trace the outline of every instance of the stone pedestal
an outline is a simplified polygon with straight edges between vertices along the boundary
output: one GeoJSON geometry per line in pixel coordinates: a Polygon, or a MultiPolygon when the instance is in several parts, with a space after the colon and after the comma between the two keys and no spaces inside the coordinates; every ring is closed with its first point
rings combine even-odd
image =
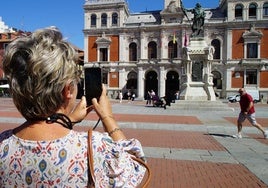
{"type": "Polygon", "coordinates": [[[183,51],[182,68],[183,66],[182,75],[182,84],[180,96],[181,100],[210,101],[216,101],[215,93],[213,87],[213,76],[211,73],[211,65],[213,58],[214,49],[212,46],[208,46],[205,41],[203,37],[196,37],[190,39],[190,43],[188,47],[183,47],[183,51]]]}

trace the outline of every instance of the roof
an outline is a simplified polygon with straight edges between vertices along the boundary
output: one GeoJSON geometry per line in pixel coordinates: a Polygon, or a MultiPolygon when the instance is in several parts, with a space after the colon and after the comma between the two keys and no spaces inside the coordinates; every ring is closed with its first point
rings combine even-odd
{"type": "Polygon", "coordinates": [[[147,11],[145,12],[135,13],[130,15],[125,23],[128,24],[142,24],[140,23],[149,24],[147,23],[154,24],[159,24],[161,21],[160,11],[147,11]]]}

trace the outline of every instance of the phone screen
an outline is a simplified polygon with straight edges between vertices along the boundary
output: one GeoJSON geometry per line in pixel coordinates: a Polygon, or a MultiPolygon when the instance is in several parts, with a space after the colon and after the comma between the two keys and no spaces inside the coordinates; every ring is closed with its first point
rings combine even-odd
{"type": "Polygon", "coordinates": [[[88,106],[92,105],[92,101],[91,103],[92,98],[97,98],[97,101],[101,95],[102,91],[102,73],[101,68],[85,68],[85,95],[87,100],[87,104],[88,106]]]}

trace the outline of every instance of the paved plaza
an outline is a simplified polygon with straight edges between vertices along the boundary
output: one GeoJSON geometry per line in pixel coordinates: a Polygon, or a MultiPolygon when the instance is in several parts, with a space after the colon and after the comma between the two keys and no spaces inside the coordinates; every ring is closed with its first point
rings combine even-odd
{"type": "MultiPolygon", "coordinates": [[[[152,171],[152,180],[150,186],[152,188],[203,187],[268,187],[268,140],[263,138],[263,135],[255,128],[246,123],[243,129],[243,139],[237,139],[231,137],[237,132],[236,125],[236,119],[239,112],[239,108],[238,104],[232,104],[224,103],[228,108],[224,109],[194,108],[185,108],[179,104],[173,104],[165,110],[162,108],[146,106],[144,101],[135,101],[131,103],[124,101],[121,103],[112,100],[114,116],[119,123],[128,138],[134,137],[139,139],[144,147],[144,151],[148,159],[148,163],[152,171]]],[[[10,98],[0,98],[0,131],[14,127],[23,122],[24,120],[14,106],[10,98]]],[[[258,122],[268,129],[268,104],[256,104],[257,118],[258,122]]],[[[97,122],[97,117],[94,112],[88,115],[86,119],[75,127],[76,130],[86,130],[97,122]]],[[[100,124],[96,130],[102,131],[100,124]]]]}

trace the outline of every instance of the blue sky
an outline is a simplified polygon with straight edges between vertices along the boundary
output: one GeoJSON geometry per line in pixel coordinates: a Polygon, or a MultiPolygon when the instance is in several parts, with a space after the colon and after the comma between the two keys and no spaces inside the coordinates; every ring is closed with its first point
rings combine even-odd
{"type": "MultiPolygon", "coordinates": [[[[25,31],[34,31],[39,28],[47,27],[52,25],[57,27],[61,30],[63,34],[68,40],[79,48],[83,49],[83,33],[82,31],[84,26],[83,5],[86,0],[6,0],[1,3],[0,12],[0,16],[7,26],[15,28],[25,31]]],[[[164,0],[127,0],[129,4],[129,8],[131,13],[144,11],[148,10],[159,10],[163,9],[164,4],[164,0]]],[[[219,0],[183,0],[183,3],[186,8],[193,8],[198,1],[204,8],[215,8],[219,5],[219,0]]]]}

